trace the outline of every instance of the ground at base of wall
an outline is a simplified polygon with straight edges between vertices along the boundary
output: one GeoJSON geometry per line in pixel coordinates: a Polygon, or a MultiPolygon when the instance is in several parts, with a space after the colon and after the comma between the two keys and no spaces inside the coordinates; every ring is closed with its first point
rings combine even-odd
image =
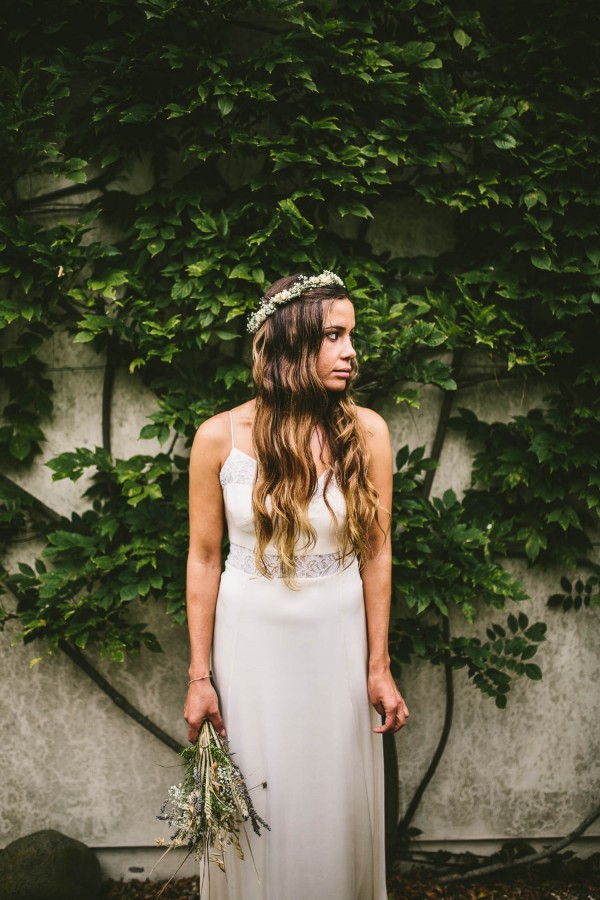
{"type": "Polygon", "coordinates": [[[499,881],[457,883],[452,885],[441,885],[430,878],[419,879],[406,876],[391,879],[388,887],[390,900],[600,900],[600,878],[591,878],[583,881],[541,880],[533,882],[529,879],[515,877],[509,880],[505,874],[499,881]]]}
{"type": "MultiPolygon", "coordinates": [[[[530,878],[515,878],[509,881],[505,877],[502,882],[483,884],[479,883],[457,884],[445,887],[422,875],[411,873],[411,875],[394,876],[389,883],[389,900],[468,900],[600,900],[600,877],[591,874],[586,878],[569,881],[559,880],[533,882],[530,878]]],[[[165,882],[152,882],[148,881],[110,881],[105,883],[101,900],[155,900],[165,882]]],[[[199,889],[198,877],[173,880],[161,893],[161,900],[197,900],[199,889]]]]}

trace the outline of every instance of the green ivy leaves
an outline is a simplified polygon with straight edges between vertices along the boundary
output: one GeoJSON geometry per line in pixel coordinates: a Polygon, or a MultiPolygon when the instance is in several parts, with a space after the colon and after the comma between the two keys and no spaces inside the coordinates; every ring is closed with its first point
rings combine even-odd
{"type": "MultiPolygon", "coordinates": [[[[396,614],[407,605],[412,614],[395,629],[395,651],[440,661],[439,618],[458,608],[470,629],[481,610],[524,597],[498,560],[519,553],[531,563],[559,561],[569,573],[589,558],[600,498],[593,448],[598,445],[596,310],[600,300],[598,224],[600,141],[592,127],[599,89],[593,51],[581,53],[579,34],[598,34],[598,11],[588,3],[531,10],[526,20],[506,15],[501,5],[458,10],[443,3],[351,4],[342,9],[277,1],[243,15],[227,0],[207,5],[161,0],[91,5],[82,21],[70,0],[58,0],[49,11],[13,3],[5,29],[11,48],[0,70],[3,190],[0,199],[2,370],[7,388],[0,428],[0,455],[11,466],[27,466],[41,453],[54,390],[46,365],[50,337],[60,330],[104,361],[107,349],[155,394],[157,406],[140,437],[159,439],[163,452],[120,460],[97,448],[63,452],[48,462],[57,479],[92,474],[88,512],[59,526],[35,524],[49,538],[46,562],[16,575],[26,639],[95,641],[114,659],[154,638],[129,622],[128,607],[139,597],[161,595],[170,614],[183,618],[180,558],[185,551],[185,460],[174,458],[205,418],[248,397],[251,387],[246,317],[272,279],[289,272],[332,268],[342,273],[355,301],[363,403],[394,397],[403,411],[420,407],[424,388],[462,392],[474,384],[449,368],[450,351],[485,353],[496,378],[551,378],[551,396],[535,413],[500,423],[481,422],[464,410],[455,424],[476,450],[473,479],[461,504],[452,493],[429,501],[418,488],[429,465],[422,449],[399,454],[394,506],[402,537],[395,543],[396,614]],[[396,233],[378,244],[377,225],[394,213],[396,233]],[[428,240],[440,219],[451,223],[452,241],[428,240]],[[425,240],[411,244],[410,229],[428,212],[425,240]]],[[[478,645],[472,635],[451,648],[478,687],[502,702],[513,673],[533,677],[528,648],[538,640],[509,618],[506,635],[478,645]]],[[[7,539],[32,525],[33,508],[7,490],[0,513],[7,539]]]]}

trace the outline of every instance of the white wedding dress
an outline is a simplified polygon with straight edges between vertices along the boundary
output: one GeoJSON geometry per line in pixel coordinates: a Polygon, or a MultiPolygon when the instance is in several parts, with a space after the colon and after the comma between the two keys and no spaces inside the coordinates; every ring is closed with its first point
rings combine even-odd
{"type": "MultiPolygon", "coordinates": [[[[382,736],[371,731],[381,721],[369,702],[366,683],[367,643],[362,583],[356,559],[339,563],[333,519],[323,500],[324,473],[309,506],[309,518],[319,537],[310,554],[302,557],[297,570],[299,590],[288,589],[279,577],[268,579],[256,572],[254,559],[255,537],[251,501],[257,461],[235,447],[232,419],[232,449],[220,473],[230,545],[217,599],[212,666],[231,751],[245,778],[258,814],[272,827],[258,838],[246,822],[251,854],[243,838],[245,859],[240,861],[231,847],[225,853],[225,875],[213,864],[201,872],[201,900],[386,900],[384,853],[383,778],[382,736]]],[[[332,478],[326,495],[338,518],[338,528],[342,528],[346,513],[344,496],[332,478]]]]}

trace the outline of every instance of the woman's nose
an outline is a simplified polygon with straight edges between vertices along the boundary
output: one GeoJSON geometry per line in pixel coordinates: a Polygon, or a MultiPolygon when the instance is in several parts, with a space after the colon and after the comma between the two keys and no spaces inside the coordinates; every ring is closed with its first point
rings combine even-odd
{"type": "Polygon", "coordinates": [[[345,359],[352,359],[356,357],[356,352],[354,347],[350,338],[347,338],[347,344],[343,347],[342,357],[345,359]]]}

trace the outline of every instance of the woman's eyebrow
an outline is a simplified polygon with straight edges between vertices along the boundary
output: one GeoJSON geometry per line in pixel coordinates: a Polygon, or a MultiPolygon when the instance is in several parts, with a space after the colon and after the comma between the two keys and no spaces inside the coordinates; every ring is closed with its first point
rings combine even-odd
{"type": "MultiPolygon", "coordinates": [[[[347,330],[345,325],[341,325],[332,324],[330,325],[326,325],[325,328],[342,330],[343,331],[347,330]]],[[[354,325],[352,329],[349,330],[354,330],[354,325]]]]}

